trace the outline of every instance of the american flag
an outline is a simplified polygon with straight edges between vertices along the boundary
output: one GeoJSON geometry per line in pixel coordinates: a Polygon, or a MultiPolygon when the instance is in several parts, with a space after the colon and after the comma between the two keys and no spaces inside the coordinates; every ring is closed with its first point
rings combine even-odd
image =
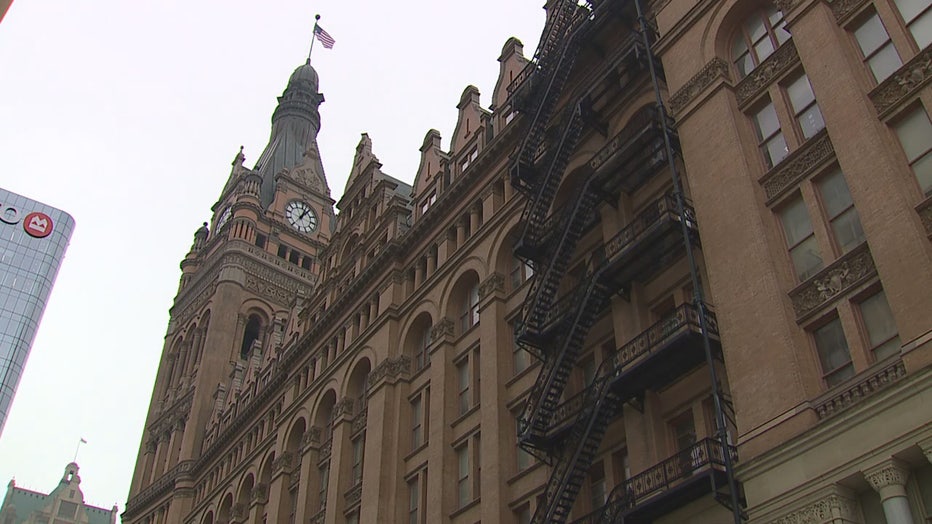
{"type": "Polygon", "coordinates": [[[314,34],[324,47],[328,49],[332,49],[335,43],[335,39],[321,27],[319,25],[315,25],[314,34]]]}

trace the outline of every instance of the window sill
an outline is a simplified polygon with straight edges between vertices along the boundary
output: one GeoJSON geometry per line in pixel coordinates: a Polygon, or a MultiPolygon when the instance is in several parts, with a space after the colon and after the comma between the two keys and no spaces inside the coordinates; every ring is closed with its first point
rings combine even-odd
{"type": "Polygon", "coordinates": [[[457,517],[465,513],[472,508],[476,506],[480,503],[481,499],[480,497],[476,497],[471,501],[467,503],[451,513],[450,513],[449,517],[452,519],[457,517]]]}
{"type": "Polygon", "coordinates": [[[524,469],[519,471],[506,480],[507,484],[511,485],[519,481],[523,478],[529,475],[535,471],[540,468],[543,463],[539,461],[535,460],[535,463],[529,466],[524,469]]]}
{"type": "Polygon", "coordinates": [[[406,455],[403,458],[404,461],[409,461],[420,453],[428,447],[429,443],[430,442],[426,441],[414,449],[413,449],[406,455]]]}
{"type": "Polygon", "coordinates": [[[479,410],[479,404],[477,403],[471,407],[465,412],[461,414],[455,419],[451,422],[450,427],[455,427],[467,419],[473,414],[479,410]]]}

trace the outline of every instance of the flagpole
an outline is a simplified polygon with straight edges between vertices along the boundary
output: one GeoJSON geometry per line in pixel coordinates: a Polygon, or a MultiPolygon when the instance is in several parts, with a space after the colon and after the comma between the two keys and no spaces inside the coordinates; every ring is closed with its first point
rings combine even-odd
{"type": "Polygon", "coordinates": [[[312,32],[311,42],[307,60],[307,63],[310,64],[311,60],[311,54],[313,50],[315,40],[317,39],[316,36],[317,29],[320,16],[319,14],[315,14],[315,23],[314,28],[312,32]]]}
{"type": "Polygon", "coordinates": [[[85,443],[87,442],[82,436],[76,446],[76,448],[73,461],[71,462],[76,462],[76,460],[80,447],[81,443],[85,443]]]}

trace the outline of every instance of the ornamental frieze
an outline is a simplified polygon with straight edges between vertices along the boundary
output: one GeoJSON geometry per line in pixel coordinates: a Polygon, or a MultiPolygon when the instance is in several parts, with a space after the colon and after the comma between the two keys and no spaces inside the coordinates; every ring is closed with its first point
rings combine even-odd
{"type": "Polygon", "coordinates": [[[753,71],[738,83],[735,89],[735,94],[738,105],[742,106],[754,99],[776,81],[784,73],[799,63],[799,57],[793,41],[789,40],[782,45],[779,49],[766,59],[753,71]]]}
{"type": "Polygon", "coordinates": [[[199,312],[214,294],[216,290],[216,282],[211,282],[210,284],[203,287],[189,300],[178,301],[184,305],[177,315],[172,315],[178,326],[185,326],[197,312],[199,312]]]}
{"type": "Polygon", "coordinates": [[[871,375],[856,384],[816,405],[815,410],[818,417],[822,419],[835,415],[858,403],[906,376],[905,365],[899,360],[894,363],[871,375]]]}
{"type": "Polygon", "coordinates": [[[831,9],[835,17],[836,21],[840,22],[850,14],[856,11],[868,1],[866,0],[834,0],[831,4],[831,9]]]}
{"type": "Polygon", "coordinates": [[[295,292],[287,290],[275,285],[263,281],[258,277],[251,275],[247,275],[244,284],[245,289],[255,293],[271,301],[284,305],[288,305],[295,296],[295,292]]]}
{"type": "Polygon", "coordinates": [[[874,89],[869,96],[879,114],[883,114],[899,106],[926,85],[932,77],[932,47],[927,47],[874,89]]]}
{"type": "Polygon", "coordinates": [[[777,197],[787,190],[796,186],[798,182],[809,175],[816,168],[833,157],[835,153],[833,145],[826,131],[822,130],[817,135],[807,142],[804,146],[765,175],[761,182],[769,204],[777,197]]]}
{"type": "Polygon", "coordinates": [[[481,301],[490,295],[497,292],[503,292],[505,288],[505,276],[499,273],[494,273],[479,285],[479,297],[481,301]]]}
{"type": "Polygon", "coordinates": [[[822,524],[828,522],[835,522],[841,519],[852,522],[857,522],[857,506],[855,501],[836,493],[832,493],[808,506],[773,521],[769,524],[822,524]]]}
{"type": "Polygon", "coordinates": [[[790,292],[790,296],[798,322],[836,298],[842,296],[862,282],[876,274],[876,268],[870,252],[865,242],[790,292]]]}
{"type": "Polygon", "coordinates": [[[372,370],[367,378],[369,390],[375,389],[384,379],[393,382],[400,377],[410,375],[411,362],[411,358],[406,355],[401,355],[395,358],[389,358],[385,359],[381,362],[372,370]]]}
{"type": "Polygon", "coordinates": [[[436,341],[454,337],[455,326],[454,322],[448,317],[444,317],[431,328],[431,340],[436,341]]]}
{"type": "Polygon", "coordinates": [[[714,83],[718,78],[729,80],[729,64],[721,58],[715,57],[708,63],[670,98],[670,111],[675,114],[678,113],[714,83]]]}

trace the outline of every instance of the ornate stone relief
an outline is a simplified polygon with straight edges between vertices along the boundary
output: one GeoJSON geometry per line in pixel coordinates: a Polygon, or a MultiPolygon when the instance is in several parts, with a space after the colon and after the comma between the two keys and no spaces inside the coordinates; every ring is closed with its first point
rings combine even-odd
{"type": "Polygon", "coordinates": [[[431,340],[436,341],[442,340],[447,338],[451,338],[454,336],[455,328],[455,323],[448,317],[444,317],[431,328],[431,340]]]}
{"type": "Polygon", "coordinates": [[[905,65],[875,88],[869,95],[878,113],[882,115],[890,110],[894,109],[928,83],[932,75],[932,47],[927,47],[905,65]]]}
{"type": "Polygon", "coordinates": [[[837,493],[833,493],[807,506],[776,520],[771,521],[771,524],[823,524],[829,522],[859,522],[859,511],[856,501],[843,496],[837,493]]]}
{"type": "Polygon", "coordinates": [[[794,8],[798,0],[774,0],[774,3],[777,7],[784,15],[794,8]]]}
{"type": "Polygon", "coordinates": [[[671,112],[675,114],[678,113],[716,81],[720,78],[730,80],[729,68],[729,64],[721,58],[715,57],[708,63],[682,87],[671,97],[669,103],[671,112]]]}
{"type": "Polygon", "coordinates": [[[827,418],[843,411],[901,379],[906,376],[906,370],[903,361],[899,360],[894,363],[871,375],[855,385],[839,393],[816,405],[815,410],[820,419],[827,418]]]}
{"type": "Polygon", "coordinates": [[[355,398],[345,397],[335,403],[333,408],[332,419],[335,420],[344,415],[353,416],[354,410],[355,398]]]}
{"type": "Polygon", "coordinates": [[[868,1],[866,0],[833,0],[830,5],[837,22],[839,22],[858,9],[868,1]]]}
{"type": "Polygon", "coordinates": [[[754,99],[769,86],[775,82],[781,75],[792,67],[799,63],[799,57],[793,41],[791,40],[786,42],[776,51],[747,76],[738,83],[735,89],[735,93],[738,105],[742,106],[754,99]]]}
{"type": "Polygon", "coordinates": [[[797,185],[798,181],[809,175],[812,170],[834,156],[835,152],[833,145],[826,131],[822,130],[789,158],[782,162],[774,169],[767,173],[761,180],[762,185],[769,203],[786,190],[797,185]]]}
{"type": "Polygon", "coordinates": [[[905,486],[906,484],[909,471],[907,466],[899,461],[891,458],[883,463],[864,472],[864,476],[867,481],[876,492],[888,486],[905,486]]]}
{"type": "Polygon", "coordinates": [[[388,358],[379,363],[370,373],[368,377],[369,389],[373,389],[384,380],[388,380],[394,382],[398,377],[410,375],[411,359],[408,355],[401,355],[395,358],[388,358]]]}
{"type": "Polygon", "coordinates": [[[252,490],[250,494],[251,499],[250,499],[252,503],[256,503],[263,504],[268,501],[268,487],[265,483],[260,483],[255,486],[252,490]]]}
{"type": "Polygon", "coordinates": [[[484,299],[495,292],[503,292],[505,288],[505,276],[499,273],[494,273],[479,285],[479,296],[480,300],[484,299]]]}
{"type": "Polygon", "coordinates": [[[316,426],[312,426],[303,434],[301,444],[302,449],[306,449],[310,446],[314,446],[318,445],[320,441],[321,430],[322,429],[316,426]]]}
{"type": "Polygon", "coordinates": [[[279,457],[274,460],[272,464],[272,474],[282,471],[286,472],[290,470],[293,460],[293,454],[287,451],[282,453],[279,457]]]}
{"type": "Polygon", "coordinates": [[[876,274],[876,268],[866,242],[839,259],[831,265],[790,292],[790,296],[798,322],[832,300],[842,295],[868,278],[876,274]]]}

